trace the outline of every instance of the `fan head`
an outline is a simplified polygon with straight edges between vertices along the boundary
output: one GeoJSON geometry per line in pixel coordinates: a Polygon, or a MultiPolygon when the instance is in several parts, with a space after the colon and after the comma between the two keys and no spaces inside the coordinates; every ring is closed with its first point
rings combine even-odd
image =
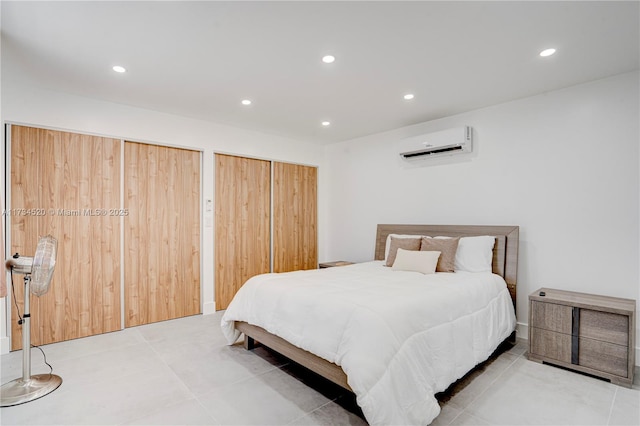
{"type": "Polygon", "coordinates": [[[52,235],[48,235],[39,239],[34,257],[29,257],[17,255],[7,260],[6,266],[14,272],[27,275],[31,274],[31,280],[30,289],[33,294],[40,296],[44,294],[48,291],[55,267],[57,251],[57,241],[52,235]]]}
{"type": "Polygon", "coordinates": [[[55,267],[57,251],[57,241],[52,235],[47,235],[39,240],[33,260],[32,272],[31,292],[39,297],[48,291],[55,267]]]}

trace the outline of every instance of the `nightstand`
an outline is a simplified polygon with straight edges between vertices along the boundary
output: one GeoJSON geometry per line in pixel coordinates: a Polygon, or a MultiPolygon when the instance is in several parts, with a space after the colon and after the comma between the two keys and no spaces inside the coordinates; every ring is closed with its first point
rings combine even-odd
{"type": "Polygon", "coordinates": [[[529,347],[528,358],[533,361],[544,362],[586,373],[609,380],[615,384],[632,387],[635,359],[635,322],[636,302],[632,300],[545,288],[541,288],[529,296],[529,347]]]}
{"type": "Polygon", "coordinates": [[[354,262],[342,261],[334,261],[332,262],[324,262],[319,264],[319,269],[334,267],[345,266],[354,264],[354,262]]]}

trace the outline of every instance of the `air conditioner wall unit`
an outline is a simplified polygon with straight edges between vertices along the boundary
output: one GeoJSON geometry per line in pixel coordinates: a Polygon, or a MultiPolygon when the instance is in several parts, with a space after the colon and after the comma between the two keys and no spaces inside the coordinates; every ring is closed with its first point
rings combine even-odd
{"type": "Polygon", "coordinates": [[[407,160],[413,160],[465,153],[472,152],[472,128],[469,126],[454,128],[404,139],[400,145],[400,156],[407,160]]]}

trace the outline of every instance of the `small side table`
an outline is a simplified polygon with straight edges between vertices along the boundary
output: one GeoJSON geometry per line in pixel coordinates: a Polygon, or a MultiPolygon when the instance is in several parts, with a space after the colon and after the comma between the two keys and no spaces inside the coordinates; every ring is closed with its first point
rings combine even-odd
{"type": "Polygon", "coordinates": [[[635,322],[636,304],[635,300],[566,291],[541,287],[529,296],[529,360],[550,363],[610,380],[612,383],[632,388],[635,360],[635,322]]]}
{"type": "Polygon", "coordinates": [[[335,261],[331,262],[327,262],[319,263],[319,268],[321,269],[335,267],[345,266],[354,264],[354,262],[344,261],[335,261]]]}

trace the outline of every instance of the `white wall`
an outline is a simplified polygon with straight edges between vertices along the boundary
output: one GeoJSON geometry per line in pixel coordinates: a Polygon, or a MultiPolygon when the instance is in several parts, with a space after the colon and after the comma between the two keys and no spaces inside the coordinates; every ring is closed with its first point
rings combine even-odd
{"type": "Polygon", "coordinates": [[[528,315],[527,295],[543,286],[629,298],[640,299],[639,254],[639,74],[634,72],[537,96],[328,146],[329,201],[327,222],[329,227],[328,252],[330,258],[357,261],[373,259],[377,223],[403,223],[520,225],[517,314],[521,332],[525,332],[528,315]],[[434,160],[429,167],[403,168],[396,146],[401,138],[462,125],[474,127],[475,151],[470,157],[452,157],[448,160],[434,160]]]}
{"type": "MultiPolygon", "coordinates": [[[[326,190],[324,166],[324,147],[257,132],[147,110],[60,93],[31,86],[13,79],[10,84],[4,81],[2,85],[2,121],[79,132],[99,134],[131,140],[203,150],[202,187],[202,199],[214,199],[214,152],[220,152],[260,158],[318,166],[319,230],[319,254],[322,259],[326,235],[324,222],[326,190]]],[[[214,271],[213,266],[214,234],[213,227],[204,226],[202,237],[202,264],[203,313],[214,312],[214,271]]],[[[2,318],[0,325],[0,353],[6,353],[10,347],[7,337],[6,314],[0,311],[2,318]]],[[[6,297],[1,309],[6,309],[6,297]]]]}

